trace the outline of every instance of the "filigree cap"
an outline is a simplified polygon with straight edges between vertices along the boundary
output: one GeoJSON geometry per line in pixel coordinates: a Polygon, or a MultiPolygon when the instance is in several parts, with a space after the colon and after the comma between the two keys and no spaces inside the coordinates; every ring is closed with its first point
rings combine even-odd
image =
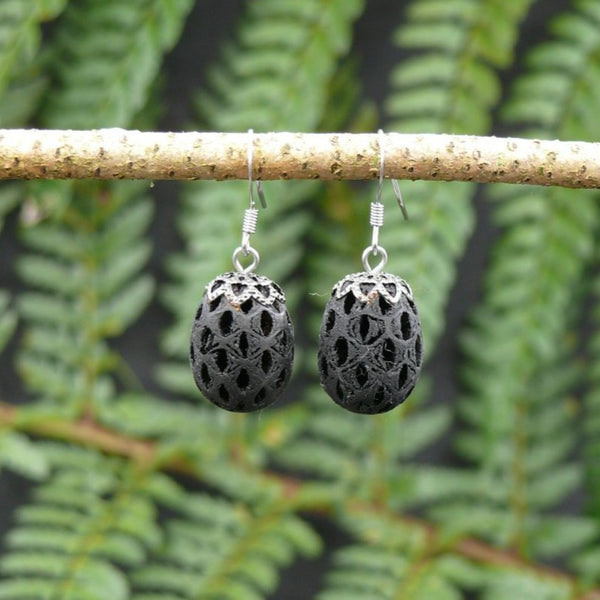
{"type": "Polygon", "coordinates": [[[333,290],[333,294],[339,299],[351,292],[358,301],[365,303],[372,302],[379,296],[385,298],[390,304],[394,305],[398,303],[403,295],[412,300],[413,296],[410,286],[401,278],[389,273],[375,273],[361,272],[347,275],[334,286],[333,290]]]}
{"type": "Polygon", "coordinates": [[[249,299],[252,298],[264,306],[272,306],[276,301],[285,302],[285,296],[280,287],[271,280],[269,278],[251,273],[227,272],[217,277],[207,284],[206,289],[207,298],[211,302],[221,296],[224,296],[233,306],[239,306],[249,299]]]}

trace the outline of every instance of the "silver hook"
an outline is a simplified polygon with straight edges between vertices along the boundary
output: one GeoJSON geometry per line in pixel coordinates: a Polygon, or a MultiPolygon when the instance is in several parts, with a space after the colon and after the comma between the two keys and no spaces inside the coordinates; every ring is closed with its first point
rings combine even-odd
{"type": "MultiPolygon", "coordinates": [[[[383,247],[379,245],[379,229],[383,226],[384,218],[384,206],[382,202],[382,195],[384,178],[385,160],[384,143],[385,139],[383,129],[378,130],[379,139],[380,159],[379,180],[376,198],[376,202],[371,202],[370,211],[370,224],[372,227],[372,236],[371,245],[364,250],[362,257],[363,266],[368,273],[381,273],[387,262],[388,257],[387,253],[383,247]],[[369,258],[371,254],[374,256],[380,256],[380,262],[372,268],[369,262],[369,258]]],[[[392,179],[392,186],[400,208],[405,219],[409,218],[408,217],[397,180],[392,179]]]]}
{"type": "MultiPolygon", "coordinates": [[[[379,140],[380,158],[379,181],[377,196],[377,202],[381,204],[384,178],[385,159],[384,156],[384,145],[385,139],[383,129],[378,129],[379,140]]],[[[404,219],[408,220],[408,214],[405,206],[398,181],[395,179],[391,179],[392,187],[400,209],[401,209],[404,219]]]]}
{"type": "Polygon", "coordinates": [[[258,211],[254,196],[254,188],[255,186],[262,208],[266,208],[266,203],[261,180],[253,181],[253,129],[249,129],[248,134],[247,157],[248,157],[249,207],[245,210],[243,219],[241,245],[235,249],[232,259],[236,270],[241,273],[249,273],[255,270],[260,261],[260,257],[258,253],[250,244],[250,236],[256,232],[256,227],[258,219],[258,211]],[[251,256],[251,263],[245,268],[240,261],[241,256],[251,256]]]}
{"type": "Polygon", "coordinates": [[[262,208],[267,209],[266,202],[261,179],[253,182],[253,143],[254,139],[253,135],[254,133],[253,129],[248,129],[248,141],[247,152],[248,172],[249,188],[250,208],[254,209],[256,206],[254,195],[254,187],[253,183],[255,183],[256,189],[262,208]]]}

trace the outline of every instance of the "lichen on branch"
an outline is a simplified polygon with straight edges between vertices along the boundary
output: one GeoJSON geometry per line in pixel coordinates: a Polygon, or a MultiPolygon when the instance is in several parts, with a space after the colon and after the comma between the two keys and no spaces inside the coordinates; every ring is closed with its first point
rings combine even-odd
{"type": "MultiPolygon", "coordinates": [[[[460,135],[432,134],[329,134],[277,132],[254,135],[254,178],[266,180],[285,179],[360,180],[377,178],[379,174],[380,140],[385,144],[385,176],[397,179],[552,185],[574,188],[600,188],[600,145],[596,143],[460,135]]],[[[16,130],[0,130],[0,179],[87,179],[218,180],[245,179],[248,175],[247,153],[248,133],[186,132],[146,132],[111,129],[82,131],[64,130],[16,130]]]]}

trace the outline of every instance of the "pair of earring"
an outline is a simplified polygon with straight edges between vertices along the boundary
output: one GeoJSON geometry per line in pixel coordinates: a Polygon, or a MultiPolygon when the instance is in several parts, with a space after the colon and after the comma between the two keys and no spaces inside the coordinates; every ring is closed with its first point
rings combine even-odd
{"type": "MultiPolygon", "coordinates": [[[[383,131],[379,130],[380,166],[377,198],[371,205],[372,241],[362,255],[364,271],[346,276],[334,286],[323,316],[319,339],[318,362],[321,384],[336,403],[351,412],[369,414],[387,412],[402,403],[413,390],[420,372],[422,361],[422,338],[421,327],[411,288],[403,279],[383,271],[388,255],[379,242],[379,230],[383,223],[384,209],[381,199],[384,171],[383,131]],[[373,268],[370,264],[370,256],[379,256],[379,263],[373,268]]],[[[204,396],[223,409],[235,412],[252,412],[269,406],[281,396],[290,379],[294,354],[294,335],[283,292],[271,279],[253,273],[260,261],[259,253],[250,245],[250,235],[255,233],[258,216],[254,194],[255,188],[262,206],[266,207],[261,181],[252,182],[253,131],[249,129],[248,160],[250,206],[244,213],[241,244],[233,253],[234,271],[221,274],[209,283],[196,313],[191,335],[190,360],[195,382],[204,396]],[[250,257],[251,263],[244,268],[240,261],[242,257],[250,257]]],[[[391,180],[402,213],[407,217],[397,181],[391,180]]]]}

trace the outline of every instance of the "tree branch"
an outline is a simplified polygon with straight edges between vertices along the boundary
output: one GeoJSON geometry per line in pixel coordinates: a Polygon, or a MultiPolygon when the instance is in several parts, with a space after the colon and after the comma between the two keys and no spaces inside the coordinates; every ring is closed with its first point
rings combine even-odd
{"type": "MultiPolygon", "coordinates": [[[[157,445],[154,441],[133,438],[88,420],[72,421],[57,417],[39,419],[23,418],[20,409],[4,402],[0,402],[0,429],[5,425],[32,435],[72,442],[95,448],[104,452],[130,458],[145,465],[152,464],[157,454],[157,445]]],[[[511,552],[499,549],[473,538],[460,538],[453,544],[443,543],[444,547],[478,563],[499,568],[528,571],[538,576],[564,582],[577,589],[577,579],[572,575],[554,568],[525,561],[511,552]]],[[[292,501],[302,497],[306,483],[294,478],[276,473],[264,473],[265,478],[281,485],[287,498],[292,501]]],[[[161,468],[203,480],[203,474],[199,466],[181,456],[172,456],[161,468]]],[[[436,526],[421,519],[389,512],[390,518],[400,520],[403,524],[422,530],[432,542],[442,538],[441,532],[436,526]]],[[[377,512],[388,511],[385,507],[353,502],[349,506],[349,511],[354,513],[377,512]]],[[[318,505],[298,503],[298,508],[307,511],[333,511],[335,506],[325,505],[321,494],[318,505]]],[[[576,600],[600,600],[600,588],[593,588],[578,596],[576,600]]]]}
{"type": "MultiPolygon", "coordinates": [[[[87,131],[29,130],[0,130],[0,179],[126,179],[175,180],[210,179],[215,180],[246,179],[248,175],[247,155],[248,133],[208,133],[204,132],[172,133],[128,131],[120,129],[107,129],[87,131]]],[[[412,134],[385,134],[385,176],[398,179],[520,183],[536,185],[553,185],[576,188],[600,188],[600,143],[532,140],[458,135],[412,134]]],[[[253,135],[254,177],[262,180],[279,179],[372,179],[378,177],[379,160],[379,134],[310,134],[280,132],[253,135]]]]}

